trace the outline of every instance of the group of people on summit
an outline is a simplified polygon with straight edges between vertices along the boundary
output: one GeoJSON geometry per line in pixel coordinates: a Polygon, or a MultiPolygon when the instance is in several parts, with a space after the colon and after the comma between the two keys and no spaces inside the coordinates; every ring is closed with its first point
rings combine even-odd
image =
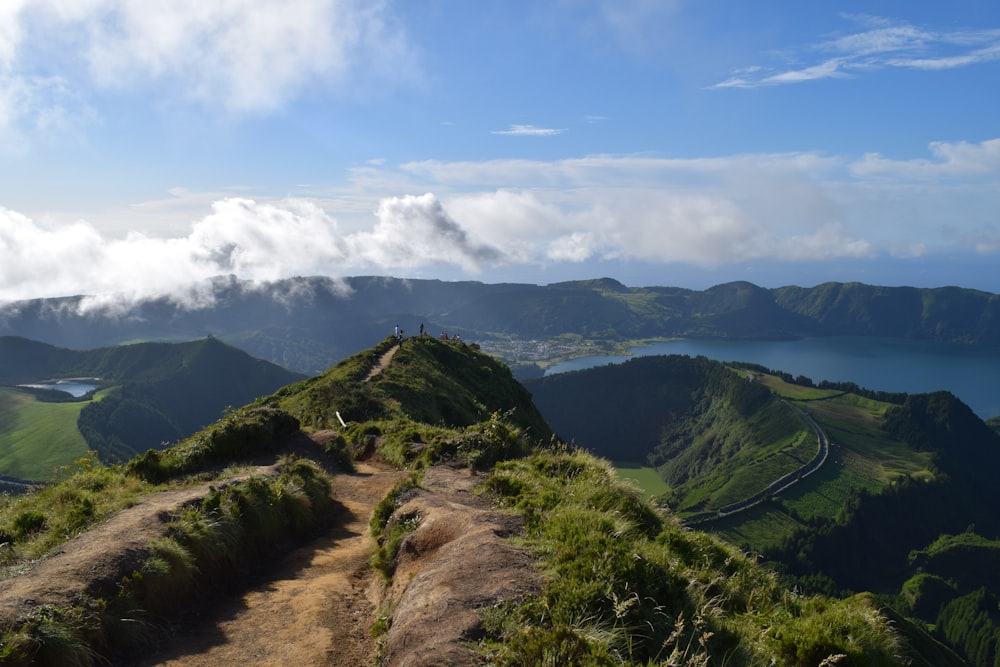
{"type": "MultiPolygon", "coordinates": [[[[395,325],[394,336],[400,346],[403,344],[404,336],[404,331],[398,324],[395,325]]],[[[455,334],[449,337],[448,332],[444,332],[438,337],[442,340],[447,340],[460,341],[461,339],[459,334],[455,334]]],[[[423,323],[420,323],[419,328],[419,336],[422,337],[425,335],[425,327],[423,323]]]]}

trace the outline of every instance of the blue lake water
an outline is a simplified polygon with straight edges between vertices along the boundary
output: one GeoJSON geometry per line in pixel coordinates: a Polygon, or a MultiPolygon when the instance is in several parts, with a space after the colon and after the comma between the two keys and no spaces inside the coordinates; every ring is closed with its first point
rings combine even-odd
{"type": "Polygon", "coordinates": [[[631,356],[605,356],[581,358],[554,365],[546,371],[546,375],[620,362],[639,356],[678,354],[692,356],[701,355],[719,361],[747,361],[796,375],[804,375],[815,381],[850,381],[868,389],[895,392],[920,393],[942,390],[950,390],[984,419],[1000,415],[1000,350],[989,350],[946,343],[858,337],[805,338],[789,341],[686,340],[671,341],[633,348],[631,356]]]}
{"type": "Polygon", "coordinates": [[[42,383],[18,385],[24,387],[38,389],[42,389],[65,392],[77,398],[81,397],[90,391],[96,389],[96,385],[87,383],[77,380],[56,380],[42,383]]]}

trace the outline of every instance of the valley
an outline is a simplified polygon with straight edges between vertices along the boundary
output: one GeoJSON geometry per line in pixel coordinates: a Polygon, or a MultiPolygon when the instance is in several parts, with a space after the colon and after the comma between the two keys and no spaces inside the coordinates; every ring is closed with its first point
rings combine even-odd
{"type": "MultiPolygon", "coordinates": [[[[134,510],[104,510],[105,494],[125,488],[140,495],[119,507],[169,501],[175,509],[160,512],[162,535],[124,560],[108,557],[101,584],[60,587],[86,592],[65,603],[31,594],[22,596],[28,606],[8,620],[4,634],[6,651],[36,651],[37,664],[56,664],[54,656],[116,655],[115,661],[136,660],[133,647],[154,642],[163,648],[144,665],[196,660],[332,659],[329,627],[356,638],[338,643],[350,660],[368,661],[374,651],[387,664],[466,663],[475,655],[504,664],[532,664],[551,654],[561,664],[678,660],[683,656],[748,665],[778,657],[786,665],[807,665],[840,653],[852,664],[896,664],[905,654],[920,664],[959,664],[921,658],[917,628],[892,629],[872,597],[789,597],[775,576],[726,542],[682,527],[677,518],[620,483],[609,464],[554,437],[524,388],[504,365],[464,343],[426,337],[384,342],[345,360],[318,376],[288,385],[171,447],[134,458],[125,465],[81,469],[61,482],[0,509],[0,527],[11,539],[4,555],[16,586],[50,566],[32,563],[30,553],[73,552],[75,541],[57,542],[71,516],[83,535],[99,535],[134,510]],[[134,637],[109,619],[138,618],[154,634],[134,637]],[[87,648],[46,638],[102,636],[105,643],[87,648]],[[264,645],[246,633],[264,623],[275,632],[264,645]],[[374,644],[361,637],[366,626],[375,634],[374,644]],[[290,637],[304,652],[288,653],[290,637]],[[823,627],[824,640],[815,636],[811,627],[823,627]]],[[[790,415],[761,382],[748,383],[730,370],[691,360],[689,372],[710,371],[712,391],[728,391],[746,416],[765,404],[780,415],[790,415]]],[[[794,448],[800,428],[817,448],[812,426],[793,416],[786,446],[794,448]]]]}

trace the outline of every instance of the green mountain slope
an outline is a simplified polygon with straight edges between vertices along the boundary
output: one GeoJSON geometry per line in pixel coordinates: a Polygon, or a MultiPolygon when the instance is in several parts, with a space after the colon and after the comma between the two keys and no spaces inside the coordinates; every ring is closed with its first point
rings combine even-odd
{"type": "MultiPolygon", "coordinates": [[[[551,430],[534,405],[528,392],[514,379],[506,365],[466,344],[426,336],[409,339],[403,346],[397,346],[393,338],[387,339],[373,350],[349,357],[322,374],[279,393],[281,407],[310,428],[340,428],[341,418],[347,423],[345,436],[363,443],[378,436],[389,443],[382,452],[400,465],[409,465],[414,458],[433,459],[445,451],[453,455],[487,456],[490,461],[479,461],[480,465],[488,464],[503,452],[497,451],[481,452],[481,437],[455,438],[454,429],[475,428],[480,431],[498,423],[498,417],[518,428],[531,442],[547,442],[552,436],[551,430]],[[378,362],[391,355],[391,362],[381,369],[378,362]]],[[[507,443],[496,442],[502,449],[507,443]]]]}
{"type": "MultiPolygon", "coordinates": [[[[25,457],[47,462],[55,452],[60,466],[70,463],[88,449],[96,450],[105,461],[123,461],[149,448],[175,441],[218,419],[225,407],[243,405],[303,376],[251,357],[237,349],[212,338],[184,343],[143,343],[83,351],[69,350],[14,337],[0,337],[0,385],[11,386],[56,378],[79,377],[99,378],[97,385],[110,388],[101,394],[101,400],[89,400],[63,408],[47,407],[54,421],[47,425],[85,444],[82,448],[53,448],[51,438],[38,429],[25,429],[33,420],[31,416],[41,408],[27,409],[34,401],[7,402],[9,428],[0,437],[0,444],[18,450],[25,457]]],[[[29,471],[20,465],[0,471],[13,476],[29,471]]],[[[53,469],[40,470],[33,465],[32,472],[43,472],[45,480],[53,469]]],[[[44,392],[49,401],[61,392],[44,392]]]]}
{"type": "Polygon", "coordinates": [[[540,409],[561,436],[612,460],[639,462],[655,467],[672,490],[666,499],[681,514],[716,511],[754,496],[775,481],[807,465],[819,454],[819,443],[812,427],[799,411],[780,399],[752,375],[709,360],[676,355],[636,359],[617,365],[545,377],[527,383],[540,409]]]}
{"type": "Polygon", "coordinates": [[[540,285],[416,280],[366,276],[334,280],[320,277],[295,278],[262,285],[221,277],[192,287],[198,306],[189,306],[183,297],[161,297],[111,311],[85,306],[84,297],[33,300],[0,305],[0,335],[13,335],[78,349],[141,340],[179,341],[211,335],[280,365],[313,375],[391,332],[396,324],[414,334],[421,323],[434,335],[446,332],[477,340],[511,362],[524,358],[542,360],[608,349],[628,341],[674,337],[781,338],[840,335],[924,339],[1000,347],[1000,295],[954,287],[935,288],[883,287],[852,283],[828,283],[809,288],[793,286],[767,289],[745,282],[727,283],[699,291],[674,287],[629,287],[609,278],[540,285]],[[531,340],[551,343],[527,353],[518,343],[531,340]]]}
{"type": "Polygon", "coordinates": [[[910,616],[976,665],[992,665],[1000,624],[992,610],[1000,596],[996,588],[994,539],[1000,534],[1000,494],[994,480],[1000,461],[1000,436],[950,393],[894,395],[864,390],[850,384],[815,387],[806,378],[793,385],[790,377],[751,366],[735,369],[703,359],[663,357],[637,359],[621,365],[557,375],[527,383],[542,410],[559,433],[607,456],[652,464],[673,488],[663,498],[694,524],[764,556],[800,589],[846,595],[856,591],[873,591],[892,601],[897,616],[910,616]],[[795,430],[795,413],[810,420],[831,443],[828,460],[773,496],[754,497],[754,502],[720,507],[734,486],[745,496],[752,492],[747,479],[759,487],[782,476],[788,468],[767,469],[780,452],[799,462],[809,455],[810,428],[795,430]]]}
{"type": "MultiPolygon", "coordinates": [[[[214,479],[206,499],[179,512],[171,537],[154,544],[150,558],[124,579],[113,599],[74,599],[70,609],[47,607],[44,618],[32,614],[3,628],[6,657],[70,654],[84,665],[127,651],[126,635],[142,629],[121,627],[144,605],[157,612],[143,621],[150,625],[184,607],[209,577],[237,575],[248,562],[247,554],[265,554],[314,523],[329,489],[313,462],[329,455],[380,457],[412,471],[378,506],[371,524],[380,544],[373,564],[390,580],[403,551],[411,564],[435,550],[406,537],[424,528],[422,513],[402,514],[403,497],[421,487],[423,471],[436,464],[467,465],[479,470],[476,506],[495,515],[514,545],[530,558],[543,583],[512,598],[478,600],[479,625],[461,642],[496,664],[699,664],[864,665],[927,664],[910,641],[908,622],[890,623],[875,599],[861,595],[840,600],[791,592],[752,558],[708,534],[683,528],[675,517],[618,480],[608,463],[554,440],[525,388],[516,382],[506,366],[463,343],[426,337],[395,346],[392,340],[348,358],[318,377],[292,384],[241,409],[168,449],[148,452],[123,466],[83,471],[37,495],[14,500],[0,508],[0,530],[8,544],[0,557],[13,566],[17,557],[37,557],[39,548],[57,548],[70,518],[77,531],[107,515],[103,499],[122,490],[149,491],[156,484],[190,485],[196,479],[214,479]],[[222,468],[266,461],[291,446],[295,454],[283,456],[279,478],[238,481],[216,478],[222,468]],[[299,430],[323,430],[304,440],[299,430]]],[[[745,395],[727,380],[728,369],[709,373],[730,396],[734,410],[746,412],[762,394],[754,388],[745,395]]],[[[403,625],[407,607],[390,598],[374,630],[403,625]]],[[[438,501],[436,519],[426,530],[438,535],[464,532],[468,524],[449,525],[446,502],[438,501]]],[[[389,584],[388,595],[421,583],[426,572],[411,570],[415,578],[389,584]]]]}

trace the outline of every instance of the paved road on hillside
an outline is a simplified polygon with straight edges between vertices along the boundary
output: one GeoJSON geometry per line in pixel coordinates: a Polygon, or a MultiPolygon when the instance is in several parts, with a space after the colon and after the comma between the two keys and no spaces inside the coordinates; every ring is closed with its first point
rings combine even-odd
{"type": "Polygon", "coordinates": [[[819,444],[819,450],[816,456],[807,464],[773,482],[760,492],[749,498],[720,508],[717,512],[706,516],[695,517],[687,521],[687,525],[697,525],[747,510],[786,490],[806,477],[820,469],[828,459],[830,447],[829,439],[812,417],[802,409],[786,402],[803,416],[808,422],[816,433],[819,444]]]}

